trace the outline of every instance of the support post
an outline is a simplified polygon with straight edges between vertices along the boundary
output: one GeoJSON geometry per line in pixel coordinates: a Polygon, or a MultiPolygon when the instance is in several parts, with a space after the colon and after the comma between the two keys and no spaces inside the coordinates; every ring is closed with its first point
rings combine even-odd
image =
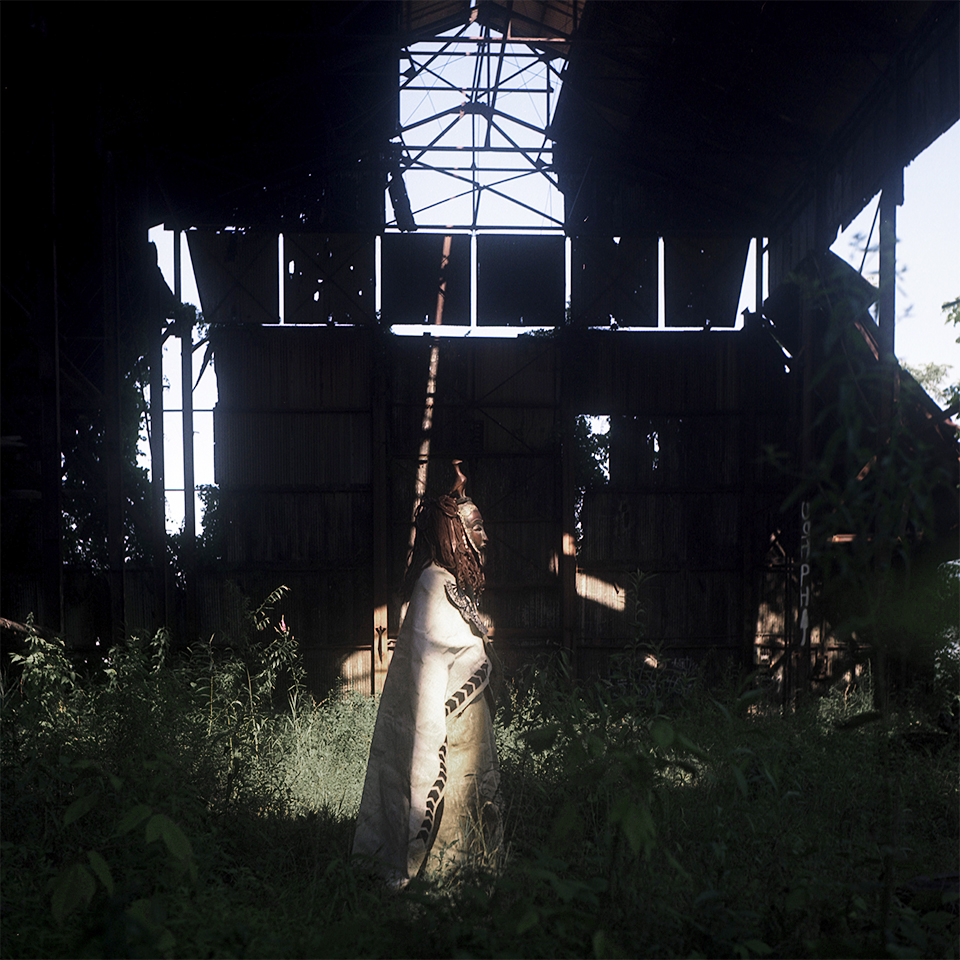
{"type": "Polygon", "coordinates": [[[57,633],[63,630],[61,457],[62,453],[60,406],[59,333],[56,216],[55,142],[52,116],[50,126],[49,208],[44,212],[50,217],[46,234],[50,241],[37,273],[37,298],[41,348],[40,355],[41,432],[41,583],[39,617],[41,622],[57,633]]]}
{"type": "Polygon", "coordinates": [[[561,429],[561,523],[558,565],[561,593],[561,622],[563,647],[571,657],[571,665],[575,677],[579,675],[579,665],[576,646],[577,585],[576,525],[575,428],[574,418],[576,414],[568,400],[567,382],[570,347],[565,338],[557,344],[558,354],[555,361],[559,368],[559,409],[562,420],[561,429]]]}
{"type": "Polygon", "coordinates": [[[741,458],[743,477],[740,508],[741,550],[742,565],[741,618],[743,632],[742,667],[752,670],[756,660],[756,613],[758,592],[759,560],[757,549],[757,467],[759,452],[758,403],[757,399],[760,355],[759,346],[763,300],[762,280],[763,276],[763,238],[758,236],[755,240],[756,259],[755,280],[755,317],[744,332],[744,349],[741,355],[745,367],[740,378],[741,389],[738,401],[739,413],[741,458]]]}
{"type": "Polygon", "coordinates": [[[878,311],[880,362],[888,364],[895,360],[895,316],[897,207],[903,203],[903,170],[898,168],[885,184],[880,197],[880,267],[878,311]]]}
{"type": "Polygon", "coordinates": [[[157,626],[167,626],[168,609],[167,602],[167,570],[165,516],[165,453],[164,440],[162,347],[163,343],[163,309],[158,300],[155,278],[159,270],[154,262],[152,281],[149,286],[148,320],[150,383],[150,425],[151,482],[154,555],[154,591],[157,626]]]}
{"type": "MultiPolygon", "coordinates": [[[[808,478],[814,462],[813,440],[814,436],[814,385],[820,354],[814,335],[815,304],[806,296],[801,298],[800,311],[800,423],[799,456],[801,477],[808,478]]],[[[783,672],[783,704],[787,708],[795,699],[801,683],[810,673],[810,650],[799,645],[797,640],[803,638],[800,630],[801,606],[800,579],[803,573],[803,566],[798,557],[789,562],[785,593],[784,644],[785,652],[783,672]]],[[[802,535],[804,518],[801,513],[797,530],[802,535]]]]}
{"type": "MultiPolygon", "coordinates": [[[[896,209],[903,201],[903,169],[898,166],[885,182],[880,199],[880,267],[878,309],[880,388],[880,407],[877,437],[877,452],[880,456],[891,439],[898,375],[898,368],[895,355],[896,261],[896,209]]],[[[888,664],[886,650],[878,643],[875,652],[875,678],[874,687],[876,705],[885,716],[888,708],[888,664]]],[[[876,574],[881,583],[888,577],[891,559],[889,544],[890,531],[880,528],[879,516],[874,536],[879,547],[876,574]]]]}
{"type": "Polygon", "coordinates": [[[375,343],[371,347],[371,388],[372,420],[373,574],[374,601],[370,688],[371,695],[377,694],[378,665],[382,665],[388,655],[388,604],[390,592],[388,553],[390,545],[389,505],[387,477],[387,417],[385,364],[375,343]]]}
{"type": "MultiPolygon", "coordinates": [[[[190,640],[196,627],[195,537],[196,525],[195,497],[193,401],[193,375],[192,352],[193,318],[191,313],[183,311],[178,322],[181,345],[182,436],[184,469],[184,519],[181,560],[183,565],[185,582],[185,630],[190,640]]],[[[178,303],[182,301],[181,232],[178,226],[174,231],[174,264],[175,296],[178,303]]]]}
{"type": "Polygon", "coordinates": [[[114,159],[110,152],[105,152],[101,205],[102,223],[104,358],[104,421],[102,465],[105,476],[107,524],[108,578],[110,601],[110,641],[121,639],[124,631],[125,608],[124,585],[124,504],[122,476],[121,411],[121,375],[119,351],[120,330],[118,213],[114,159]]]}

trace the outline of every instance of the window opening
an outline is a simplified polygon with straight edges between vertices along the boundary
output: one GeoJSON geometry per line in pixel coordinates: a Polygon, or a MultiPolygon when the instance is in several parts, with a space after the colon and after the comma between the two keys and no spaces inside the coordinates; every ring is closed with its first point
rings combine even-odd
{"type": "Polygon", "coordinates": [[[432,35],[422,32],[401,51],[399,59],[399,111],[397,135],[393,139],[385,202],[387,235],[380,249],[379,273],[387,287],[391,277],[421,256],[408,234],[465,235],[450,264],[460,275],[447,292],[463,306],[448,312],[453,329],[426,320],[422,306],[397,309],[385,288],[378,306],[394,333],[420,333],[430,326],[435,334],[466,334],[481,325],[499,335],[520,332],[510,327],[550,327],[560,324],[569,294],[566,242],[563,238],[563,201],[554,167],[550,124],[562,83],[562,74],[572,22],[553,27],[531,21],[506,8],[470,10],[468,22],[432,35]],[[559,287],[548,303],[556,309],[536,311],[529,304],[505,308],[496,294],[510,295],[504,282],[490,286],[499,250],[519,234],[553,235],[556,248],[543,253],[559,261],[550,281],[559,287]]]}
{"type": "Polygon", "coordinates": [[[583,541],[583,512],[586,490],[602,488],[608,485],[610,480],[610,415],[580,414],[576,416],[574,428],[576,494],[574,507],[576,542],[579,549],[583,541]]]}
{"type": "Polygon", "coordinates": [[[400,111],[398,135],[394,139],[394,164],[388,187],[388,229],[407,231],[414,229],[561,232],[563,227],[563,205],[553,164],[553,148],[548,129],[561,87],[563,56],[534,42],[549,30],[539,25],[531,30],[511,18],[501,30],[473,19],[462,26],[431,37],[423,37],[403,48],[400,57],[400,111]]]}

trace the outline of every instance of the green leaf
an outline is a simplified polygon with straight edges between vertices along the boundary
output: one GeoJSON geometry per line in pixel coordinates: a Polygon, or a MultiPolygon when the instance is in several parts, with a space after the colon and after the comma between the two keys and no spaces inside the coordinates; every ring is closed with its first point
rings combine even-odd
{"type": "Polygon", "coordinates": [[[101,791],[95,791],[91,793],[79,798],[69,805],[65,813],[62,826],[66,827],[82,817],[97,805],[102,796],[101,791]]]}
{"type": "Polygon", "coordinates": [[[170,952],[175,944],[175,940],[171,932],[162,925],[163,910],[153,899],[140,899],[132,903],[126,910],[127,915],[147,934],[153,937],[155,941],[153,946],[158,954],[165,954],[170,952]]]}
{"type": "Polygon", "coordinates": [[[541,752],[550,748],[555,741],[559,730],[559,725],[555,723],[551,723],[542,727],[532,729],[524,733],[523,738],[531,750],[535,752],[541,752]]]}
{"type": "Polygon", "coordinates": [[[808,899],[807,892],[804,887],[797,887],[790,892],[787,897],[785,903],[785,907],[786,911],[802,910],[805,907],[808,899]]]}
{"type": "Polygon", "coordinates": [[[758,955],[765,956],[773,952],[772,948],[762,941],[758,939],[751,939],[744,942],[744,946],[753,953],[758,955]]]}
{"type": "Polygon", "coordinates": [[[632,853],[636,856],[642,849],[651,845],[655,839],[656,829],[652,817],[648,808],[634,802],[626,797],[622,797],[615,803],[611,813],[611,822],[619,823],[632,853]]]}
{"type": "Polygon", "coordinates": [[[685,751],[705,761],[709,761],[710,757],[705,751],[681,732],[675,731],[676,741],[685,751]]]}
{"type": "Polygon", "coordinates": [[[731,769],[737,785],[740,791],[745,798],[748,796],[748,786],[742,770],[734,764],[731,769]]]}
{"type": "Polygon", "coordinates": [[[595,958],[621,958],[627,956],[618,945],[612,941],[604,930],[600,929],[594,933],[592,938],[593,954],[595,958]]]}
{"type": "Polygon", "coordinates": [[[91,868],[104,887],[108,895],[112,896],[114,892],[114,881],[108,864],[101,854],[95,850],[89,850],[87,855],[91,868]]]}
{"type": "Polygon", "coordinates": [[[661,749],[667,749],[672,745],[675,735],[673,727],[669,722],[661,718],[657,718],[653,723],[650,730],[651,735],[654,740],[661,749]]]}
{"type": "Polygon", "coordinates": [[[189,862],[193,857],[192,847],[189,840],[180,827],[165,814],[157,813],[152,816],[146,825],[145,838],[148,843],[161,838],[169,851],[176,859],[184,863],[189,862]]]}
{"type": "Polygon", "coordinates": [[[56,924],[61,926],[66,916],[82,904],[89,905],[96,889],[96,882],[85,866],[76,862],[60,873],[53,883],[51,907],[56,924]]]}
{"type": "Polygon", "coordinates": [[[709,698],[712,702],[719,710],[723,716],[728,722],[732,722],[732,718],[730,713],[724,705],[711,696],[709,698]]]}
{"type": "Polygon", "coordinates": [[[845,720],[838,721],[835,725],[838,729],[845,730],[854,729],[872,722],[882,719],[882,715],[879,711],[873,710],[868,710],[855,715],[845,720]]]}
{"type": "Polygon", "coordinates": [[[551,835],[553,842],[558,842],[564,839],[576,825],[581,815],[578,806],[573,801],[568,799],[563,804],[552,825],[551,835]]]}
{"type": "Polygon", "coordinates": [[[162,814],[153,814],[147,822],[145,830],[145,841],[148,843],[154,842],[160,838],[163,819],[168,819],[162,814]]]}
{"type": "Polygon", "coordinates": [[[517,924],[516,931],[516,935],[522,935],[536,925],[539,921],[539,914],[535,909],[529,908],[517,924]]]}
{"type": "Polygon", "coordinates": [[[117,825],[116,830],[116,834],[121,835],[128,832],[136,827],[146,819],[153,811],[149,805],[143,804],[138,804],[129,810],[121,819],[117,825]]]}

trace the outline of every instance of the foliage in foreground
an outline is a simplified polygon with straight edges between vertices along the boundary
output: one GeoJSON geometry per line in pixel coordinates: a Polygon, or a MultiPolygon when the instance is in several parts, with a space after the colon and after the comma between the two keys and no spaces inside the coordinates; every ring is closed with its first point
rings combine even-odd
{"type": "Polygon", "coordinates": [[[304,690],[294,639],[263,607],[226,649],[209,643],[174,661],[162,633],[151,640],[133,639],[112,651],[105,676],[80,680],[59,645],[32,637],[2,692],[2,956],[320,957],[325,956],[636,956],[721,957],[786,956],[957,957],[957,896],[935,878],[958,872],[958,739],[905,712],[888,721],[871,721],[869,684],[831,696],[781,718],[748,686],[712,692],[655,677],[641,695],[628,661],[618,682],[574,689],[560,663],[515,678],[498,718],[508,843],[498,872],[422,879],[399,895],[391,895],[352,866],[348,854],[377,703],[348,695],[317,704],[304,690]],[[285,677],[285,703],[279,708],[278,682],[285,677]]]}

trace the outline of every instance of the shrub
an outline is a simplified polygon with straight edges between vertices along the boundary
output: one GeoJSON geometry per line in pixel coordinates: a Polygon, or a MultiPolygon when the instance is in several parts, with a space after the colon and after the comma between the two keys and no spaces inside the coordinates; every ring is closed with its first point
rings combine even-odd
{"type": "Polygon", "coordinates": [[[956,739],[928,741],[935,728],[912,712],[876,719],[867,680],[845,700],[840,692],[786,716],[766,708],[750,682],[725,694],[698,686],[665,696],[627,682],[577,686],[562,659],[527,671],[509,684],[498,718],[506,832],[500,868],[464,870],[453,878],[423,877],[395,896],[353,868],[348,854],[377,707],[375,699],[348,695],[316,704],[303,688],[295,639],[281,616],[260,606],[230,636],[173,659],[166,635],[129,639],[111,651],[105,675],[80,680],[61,646],[32,637],[5,678],[2,694],[2,952],[4,956],[702,956],[957,956],[957,896],[958,803],[956,739]]]}

